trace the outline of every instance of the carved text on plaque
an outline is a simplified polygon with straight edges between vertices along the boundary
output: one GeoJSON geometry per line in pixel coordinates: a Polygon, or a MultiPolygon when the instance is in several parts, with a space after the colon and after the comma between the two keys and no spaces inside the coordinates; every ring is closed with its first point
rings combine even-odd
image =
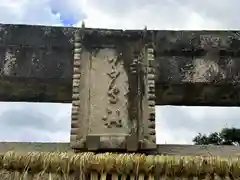
{"type": "Polygon", "coordinates": [[[117,104],[117,103],[119,100],[118,94],[120,93],[120,89],[117,87],[115,83],[117,79],[120,75],[120,73],[118,70],[118,64],[120,63],[118,57],[113,57],[115,58],[108,59],[108,62],[111,66],[111,72],[106,73],[107,76],[109,76],[110,80],[107,93],[108,97],[108,102],[109,106],[106,109],[106,114],[102,119],[104,122],[105,127],[110,128],[122,128],[122,124],[121,113],[119,109],[115,110],[112,110],[111,107],[112,104],[117,104]]]}

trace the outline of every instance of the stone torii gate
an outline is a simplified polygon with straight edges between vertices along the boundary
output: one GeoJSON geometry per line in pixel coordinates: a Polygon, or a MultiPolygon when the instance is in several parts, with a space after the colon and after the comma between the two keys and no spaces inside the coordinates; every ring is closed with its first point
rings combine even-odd
{"type": "Polygon", "coordinates": [[[80,28],[73,28],[38,26],[16,25],[1,25],[0,32],[0,84],[0,101],[55,102],[72,103],[71,146],[75,149],[97,151],[105,150],[114,151],[153,151],[156,147],[155,138],[155,120],[154,105],[184,105],[239,106],[239,74],[240,70],[239,59],[239,49],[240,45],[239,32],[235,31],[184,31],[120,30],[115,30],[80,28]]]}

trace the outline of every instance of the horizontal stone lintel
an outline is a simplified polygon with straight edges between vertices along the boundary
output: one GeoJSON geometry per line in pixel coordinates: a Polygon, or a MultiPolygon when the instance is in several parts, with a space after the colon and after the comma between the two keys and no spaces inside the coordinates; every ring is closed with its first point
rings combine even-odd
{"type": "Polygon", "coordinates": [[[26,77],[27,78],[19,77],[7,77],[1,76],[0,79],[0,101],[9,102],[25,101],[28,102],[41,102],[64,103],[71,103],[72,101],[72,87],[71,78],[68,82],[63,79],[53,79],[55,78],[49,79],[32,78],[26,77]]]}
{"type": "MultiPolygon", "coordinates": [[[[213,145],[190,145],[168,144],[158,144],[157,146],[157,150],[153,152],[147,152],[150,154],[170,155],[183,156],[216,156],[227,157],[232,156],[230,157],[239,156],[240,154],[240,147],[238,146],[229,146],[225,145],[221,146],[213,145]]],[[[3,154],[9,151],[13,151],[21,153],[26,152],[69,152],[69,153],[73,152],[73,151],[69,143],[53,143],[21,142],[0,142],[0,154],[3,154]]]]}
{"type": "MultiPolygon", "coordinates": [[[[84,33],[86,37],[86,41],[90,39],[96,39],[90,43],[101,45],[104,41],[110,44],[114,42],[118,42],[120,38],[126,40],[135,40],[145,38],[145,42],[154,43],[156,47],[158,52],[171,51],[179,51],[177,52],[186,51],[207,50],[210,48],[216,48],[227,51],[240,51],[240,31],[189,31],[157,30],[150,30],[144,31],[144,26],[143,29],[133,30],[109,29],[85,28],[84,33]]],[[[0,44],[5,46],[9,45],[28,46],[39,46],[41,47],[46,45],[55,46],[60,46],[65,48],[63,49],[69,49],[73,47],[73,37],[75,32],[81,28],[69,27],[43,26],[27,25],[0,24],[0,44]]]]}
{"type": "MultiPolygon", "coordinates": [[[[126,42],[142,41],[143,35],[145,43],[153,43],[156,57],[155,62],[157,67],[156,86],[156,96],[158,105],[189,105],[238,106],[240,102],[238,95],[239,90],[238,86],[240,70],[240,35],[240,31],[178,31],[150,30],[144,31],[144,26],[142,30],[130,30],[96,29],[86,28],[84,32],[85,34],[85,42],[93,46],[101,45],[102,47],[115,46],[119,39],[123,39],[126,42]],[[201,79],[201,71],[199,76],[192,76],[192,64],[202,61],[209,60],[205,67],[212,69],[212,76],[206,81],[201,79]],[[200,57],[201,60],[196,61],[196,57],[200,57]]],[[[65,103],[72,103],[72,98],[73,45],[73,35],[80,28],[22,25],[0,24],[0,85],[0,101],[56,102],[65,103]],[[15,63],[15,67],[11,65],[15,63]]],[[[201,64],[202,63],[198,63],[198,70],[201,70],[201,64]]]]}
{"type": "Polygon", "coordinates": [[[215,83],[204,83],[198,82],[200,83],[193,83],[171,84],[156,84],[156,105],[166,105],[187,106],[240,106],[240,83],[233,84],[215,83]]]}
{"type": "MultiPolygon", "coordinates": [[[[175,105],[198,106],[240,106],[240,83],[231,84],[197,83],[167,84],[163,83],[164,84],[156,84],[156,105],[175,105]]],[[[54,79],[39,79],[8,77],[0,77],[0,101],[11,102],[21,101],[34,102],[41,102],[64,103],[72,103],[72,86],[71,81],[61,81],[54,79]]]]}

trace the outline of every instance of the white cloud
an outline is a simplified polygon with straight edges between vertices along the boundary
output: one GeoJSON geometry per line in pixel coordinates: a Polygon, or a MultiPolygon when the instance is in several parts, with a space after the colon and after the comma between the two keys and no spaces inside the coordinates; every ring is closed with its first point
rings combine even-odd
{"type": "Polygon", "coordinates": [[[71,108],[71,104],[61,104],[39,103],[12,103],[0,102],[0,140],[11,141],[36,141],[47,142],[52,141],[56,142],[60,141],[67,142],[70,140],[70,128],[71,108]]]}
{"type": "MultiPolygon", "coordinates": [[[[146,24],[149,29],[183,29],[187,30],[216,29],[235,29],[240,28],[240,24],[238,21],[238,14],[240,7],[240,3],[235,0],[222,0],[220,4],[217,0],[205,1],[177,0],[150,0],[152,1],[139,0],[72,0],[1,0],[0,7],[0,23],[47,25],[64,25],[61,23],[74,23],[76,27],[81,25],[83,19],[87,27],[108,28],[137,29],[143,29],[146,24]]],[[[49,104],[43,104],[37,105],[22,103],[16,103],[12,104],[0,103],[0,127],[3,129],[0,132],[0,140],[19,140],[56,141],[69,141],[70,116],[71,105],[49,104]],[[19,118],[22,124],[29,122],[27,127],[13,126],[19,124],[19,118]],[[59,129],[50,129],[46,126],[55,127],[59,129]],[[26,122],[23,122],[25,117],[26,122]],[[42,122],[35,122],[37,120],[42,122]],[[31,114],[30,117],[27,113],[31,114]]],[[[238,122],[239,113],[237,108],[232,109],[224,108],[220,109],[204,108],[167,107],[161,108],[157,107],[157,130],[159,143],[191,143],[192,136],[199,132],[207,132],[219,130],[224,126],[240,126],[238,122]]]]}
{"type": "Polygon", "coordinates": [[[227,127],[235,127],[240,128],[240,123],[239,119],[240,115],[239,107],[190,107],[162,106],[164,107],[156,106],[157,132],[157,143],[165,143],[170,144],[174,143],[181,144],[191,144],[193,137],[199,133],[204,133],[208,134],[212,132],[221,131],[222,128],[227,127]]]}
{"type": "Polygon", "coordinates": [[[32,24],[57,25],[61,25],[59,14],[54,14],[51,12],[51,8],[49,5],[49,1],[47,0],[40,0],[42,1],[36,0],[1,0],[0,7],[0,21],[1,23],[12,24],[32,24]]]}
{"type": "MultiPolygon", "coordinates": [[[[143,29],[146,24],[149,29],[190,29],[210,29],[223,28],[221,21],[216,20],[199,13],[186,4],[179,3],[182,1],[171,1],[167,0],[163,1],[155,1],[155,0],[146,2],[142,0],[137,1],[135,0],[128,1],[124,0],[123,1],[109,0],[105,1],[95,0],[89,0],[82,3],[83,10],[86,15],[86,19],[83,19],[88,27],[108,28],[129,29],[143,29]]],[[[82,25],[80,21],[77,25],[78,26],[82,25]]]]}

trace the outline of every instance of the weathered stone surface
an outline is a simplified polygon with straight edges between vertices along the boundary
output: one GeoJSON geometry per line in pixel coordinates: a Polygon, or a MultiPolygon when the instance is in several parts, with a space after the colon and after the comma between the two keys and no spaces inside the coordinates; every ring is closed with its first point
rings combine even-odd
{"type": "MultiPolygon", "coordinates": [[[[161,105],[169,104],[176,105],[216,105],[235,106],[240,104],[239,91],[239,70],[240,44],[239,31],[147,31],[146,36],[146,42],[153,42],[156,55],[155,64],[157,73],[156,80],[156,104],[161,105]]],[[[0,24],[0,101],[7,101],[53,102],[72,102],[72,71],[80,73],[80,68],[73,67],[73,35],[77,28],[50,27],[42,26],[16,25],[6,25],[0,24]]],[[[133,41],[140,42],[144,32],[141,30],[129,30],[125,31],[121,30],[86,29],[86,48],[90,47],[103,47],[118,41],[120,45],[123,40],[131,42],[133,41]]],[[[73,91],[77,91],[77,89],[73,87],[73,91]]]]}
{"type": "Polygon", "coordinates": [[[227,51],[230,52],[235,53],[239,51],[240,49],[240,32],[238,31],[154,31],[154,39],[153,41],[155,42],[158,53],[171,53],[169,54],[175,53],[188,52],[191,54],[196,53],[200,53],[204,51],[208,51],[211,49],[215,48],[222,51],[223,53],[227,51]]]}
{"type": "Polygon", "coordinates": [[[72,90],[71,85],[72,83],[63,79],[55,78],[56,79],[51,79],[31,78],[17,77],[1,76],[0,79],[0,101],[7,101],[5,102],[13,101],[17,101],[40,102],[67,102],[71,103],[71,92],[72,90]]]}
{"type": "Polygon", "coordinates": [[[75,30],[72,28],[48,27],[40,26],[18,25],[4,25],[0,24],[0,81],[1,85],[0,90],[0,101],[13,101],[54,102],[71,102],[72,68],[72,61],[73,57],[72,48],[72,35],[75,30]]]}
{"type": "Polygon", "coordinates": [[[0,27],[0,35],[1,39],[0,44],[3,46],[15,46],[13,45],[19,46],[43,48],[47,49],[47,44],[49,48],[59,48],[63,50],[70,49],[73,44],[73,35],[76,28],[68,27],[61,27],[41,26],[23,25],[1,24],[0,27]]]}
{"type": "Polygon", "coordinates": [[[230,105],[240,105],[240,96],[239,92],[240,84],[240,66],[239,62],[240,58],[232,56],[220,56],[216,53],[217,54],[211,54],[211,50],[208,54],[201,56],[186,57],[182,56],[166,56],[156,57],[158,58],[156,62],[157,66],[157,76],[156,80],[157,98],[157,104],[188,105],[219,105],[223,106],[230,105]]]}
{"type": "Polygon", "coordinates": [[[73,88],[79,87],[77,91],[73,90],[73,95],[77,97],[73,104],[72,109],[71,144],[74,149],[88,150],[92,151],[109,150],[136,151],[146,149],[152,149],[156,148],[155,125],[152,126],[154,119],[154,113],[149,112],[148,100],[148,83],[155,84],[154,72],[151,66],[147,67],[150,61],[154,61],[153,49],[149,50],[141,41],[134,40],[130,41],[122,38],[121,41],[117,40],[106,41],[102,40],[101,44],[93,44],[93,47],[87,43],[91,41],[97,42],[97,39],[86,39],[93,37],[83,35],[85,31],[81,30],[80,32],[76,33],[74,53],[74,68],[80,68],[80,76],[77,76],[78,72],[73,73],[73,88]]]}

